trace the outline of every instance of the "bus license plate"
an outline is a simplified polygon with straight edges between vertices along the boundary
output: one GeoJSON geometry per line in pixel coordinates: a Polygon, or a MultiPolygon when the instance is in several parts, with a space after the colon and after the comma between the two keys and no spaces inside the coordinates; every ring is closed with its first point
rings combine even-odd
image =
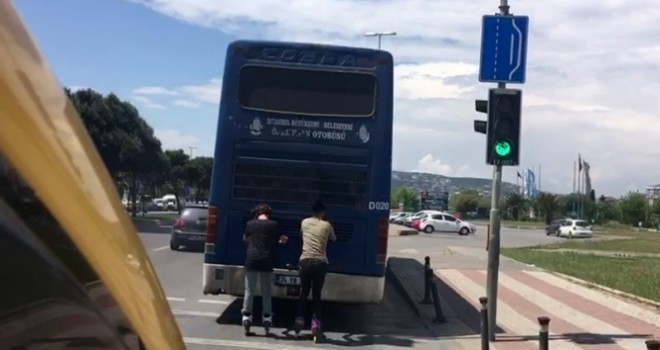
{"type": "Polygon", "coordinates": [[[276,279],[275,282],[277,285],[290,286],[297,286],[301,285],[301,282],[299,277],[297,276],[283,275],[276,275],[276,279]]]}

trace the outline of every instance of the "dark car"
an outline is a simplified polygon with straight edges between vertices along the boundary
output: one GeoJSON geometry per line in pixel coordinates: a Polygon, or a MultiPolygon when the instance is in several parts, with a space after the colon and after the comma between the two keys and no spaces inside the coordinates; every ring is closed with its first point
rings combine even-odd
{"type": "Polygon", "coordinates": [[[208,206],[204,205],[186,205],[183,209],[180,216],[178,217],[173,226],[171,234],[170,247],[171,250],[178,250],[182,246],[189,248],[199,248],[203,249],[205,241],[208,206]]]}
{"type": "Polygon", "coordinates": [[[566,219],[556,219],[551,222],[550,225],[547,226],[545,230],[546,231],[546,235],[558,235],[560,227],[565,220],[566,219]]]}

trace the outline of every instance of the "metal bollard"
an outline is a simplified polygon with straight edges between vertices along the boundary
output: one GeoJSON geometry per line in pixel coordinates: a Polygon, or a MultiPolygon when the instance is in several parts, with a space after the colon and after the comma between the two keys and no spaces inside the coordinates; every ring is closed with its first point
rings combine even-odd
{"type": "Polygon", "coordinates": [[[434,320],[435,323],[442,323],[446,322],[446,319],[443,314],[440,302],[440,300],[438,292],[436,283],[432,282],[431,283],[431,287],[433,302],[435,310],[436,317],[434,320]]]}
{"type": "Polygon", "coordinates": [[[481,350],[489,350],[489,340],[488,317],[488,312],[487,307],[488,297],[479,297],[479,301],[481,305],[481,350]]]}
{"type": "Polygon", "coordinates": [[[550,318],[543,316],[537,318],[540,326],[539,337],[539,350],[549,350],[549,326],[550,318]]]}
{"type": "Polygon", "coordinates": [[[648,340],[645,342],[647,350],[660,350],[660,341],[656,340],[648,340]]]}
{"type": "Polygon", "coordinates": [[[431,257],[427,256],[423,259],[425,260],[424,267],[424,300],[421,302],[424,304],[432,304],[431,295],[431,284],[433,273],[430,264],[430,258],[431,257]]]}

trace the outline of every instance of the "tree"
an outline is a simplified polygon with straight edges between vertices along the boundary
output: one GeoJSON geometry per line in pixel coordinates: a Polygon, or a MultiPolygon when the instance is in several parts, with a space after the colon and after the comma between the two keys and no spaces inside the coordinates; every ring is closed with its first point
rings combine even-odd
{"type": "Polygon", "coordinates": [[[166,173],[166,186],[175,196],[177,204],[177,209],[180,214],[181,210],[180,196],[183,192],[183,189],[185,182],[190,174],[188,165],[190,158],[183,150],[179,149],[180,150],[167,150],[164,152],[168,165],[166,173]]]}
{"type": "Polygon", "coordinates": [[[649,206],[647,201],[643,194],[634,192],[629,192],[626,196],[622,197],[619,203],[622,219],[623,222],[628,224],[635,225],[639,222],[646,223],[649,206]]]}
{"type": "Polygon", "coordinates": [[[453,206],[455,210],[465,217],[468,212],[476,211],[479,205],[480,201],[480,197],[476,191],[466,191],[456,195],[452,197],[453,201],[453,206]]]}
{"type": "Polygon", "coordinates": [[[621,219],[621,213],[620,206],[615,203],[608,202],[603,200],[596,204],[596,220],[600,223],[604,223],[608,221],[617,221],[621,219]]]}
{"type": "Polygon", "coordinates": [[[80,90],[72,94],[70,90],[64,89],[67,95],[80,116],[88,132],[108,171],[114,180],[120,193],[127,189],[130,195],[134,216],[138,207],[135,205],[137,193],[137,184],[139,180],[151,178],[155,175],[166,170],[166,161],[162,153],[161,143],[154,135],[154,131],[140,115],[137,109],[131,104],[121,100],[113,93],[105,97],[92,89],[80,90]]]}
{"type": "Polygon", "coordinates": [[[558,197],[553,194],[545,192],[540,192],[537,198],[537,203],[538,207],[545,219],[545,224],[550,224],[555,217],[555,215],[559,212],[561,208],[561,204],[558,197]]]}
{"type": "Polygon", "coordinates": [[[503,205],[505,211],[510,211],[512,216],[514,220],[518,220],[521,211],[525,209],[528,203],[526,199],[520,194],[515,192],[509,194],[505,199],[503,205]]]}
{"type": "Polygon", "coordinates": [[[418,206],[417,193],[414,189],[410,188],[401,187],[394,190],[391,196],[391,207],[398,207],[399,203],[403,203],[405,210],[416,210],[418,206]]]}
{"type": "Polygon", "coordinates": [[[197,157],[191,159],[186,166],[186,174],[185,178],[187,185],[195,189],[195,200],[201,200],[208,199],[211,182],[213,163],[213,157],[197,157]]]}

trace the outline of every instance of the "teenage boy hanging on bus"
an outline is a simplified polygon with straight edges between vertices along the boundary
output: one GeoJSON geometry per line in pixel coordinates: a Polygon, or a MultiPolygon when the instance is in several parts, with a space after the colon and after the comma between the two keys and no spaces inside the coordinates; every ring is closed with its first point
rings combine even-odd
{"type": "Polygon", "coordinates": [[[311,289],[312,294],[312,332],[315,334],[321,330],[321,299],[322,291],[328,266],[328,261],[326,250],[328,240],[332,241],[336,241],[336,236],[333,227],[329,222],[325,220],[325,205],[320,201],[316,201],[312,208],[313,212],[313,216],[306,218],[301,223],[302,241],[302,252],[299,262],[302,288],[295,325],[296,330],[300,330],[304,325],[304,321],[307,299],[311,289]]]}
{"type": "Polygon", "coordinates": [[[257,278],[259,278],[262,297],[262,324],[268,329],[272,324],[272,301],[271,292],[273,273],[273,252],[277,243],[281,244],[285,244],[289,238],[281,233],[278,223],[270,218],[272,211],[271,207],[267,204],[258,204],[253,211],[253,218],[247,222],[245,233],[243,237],[244,241],[248,243],[245,265],[245,292],[242,313],[242,321],[247,330],[252,323],[252,315],[254,294],[256,290],[257,278]]]}

